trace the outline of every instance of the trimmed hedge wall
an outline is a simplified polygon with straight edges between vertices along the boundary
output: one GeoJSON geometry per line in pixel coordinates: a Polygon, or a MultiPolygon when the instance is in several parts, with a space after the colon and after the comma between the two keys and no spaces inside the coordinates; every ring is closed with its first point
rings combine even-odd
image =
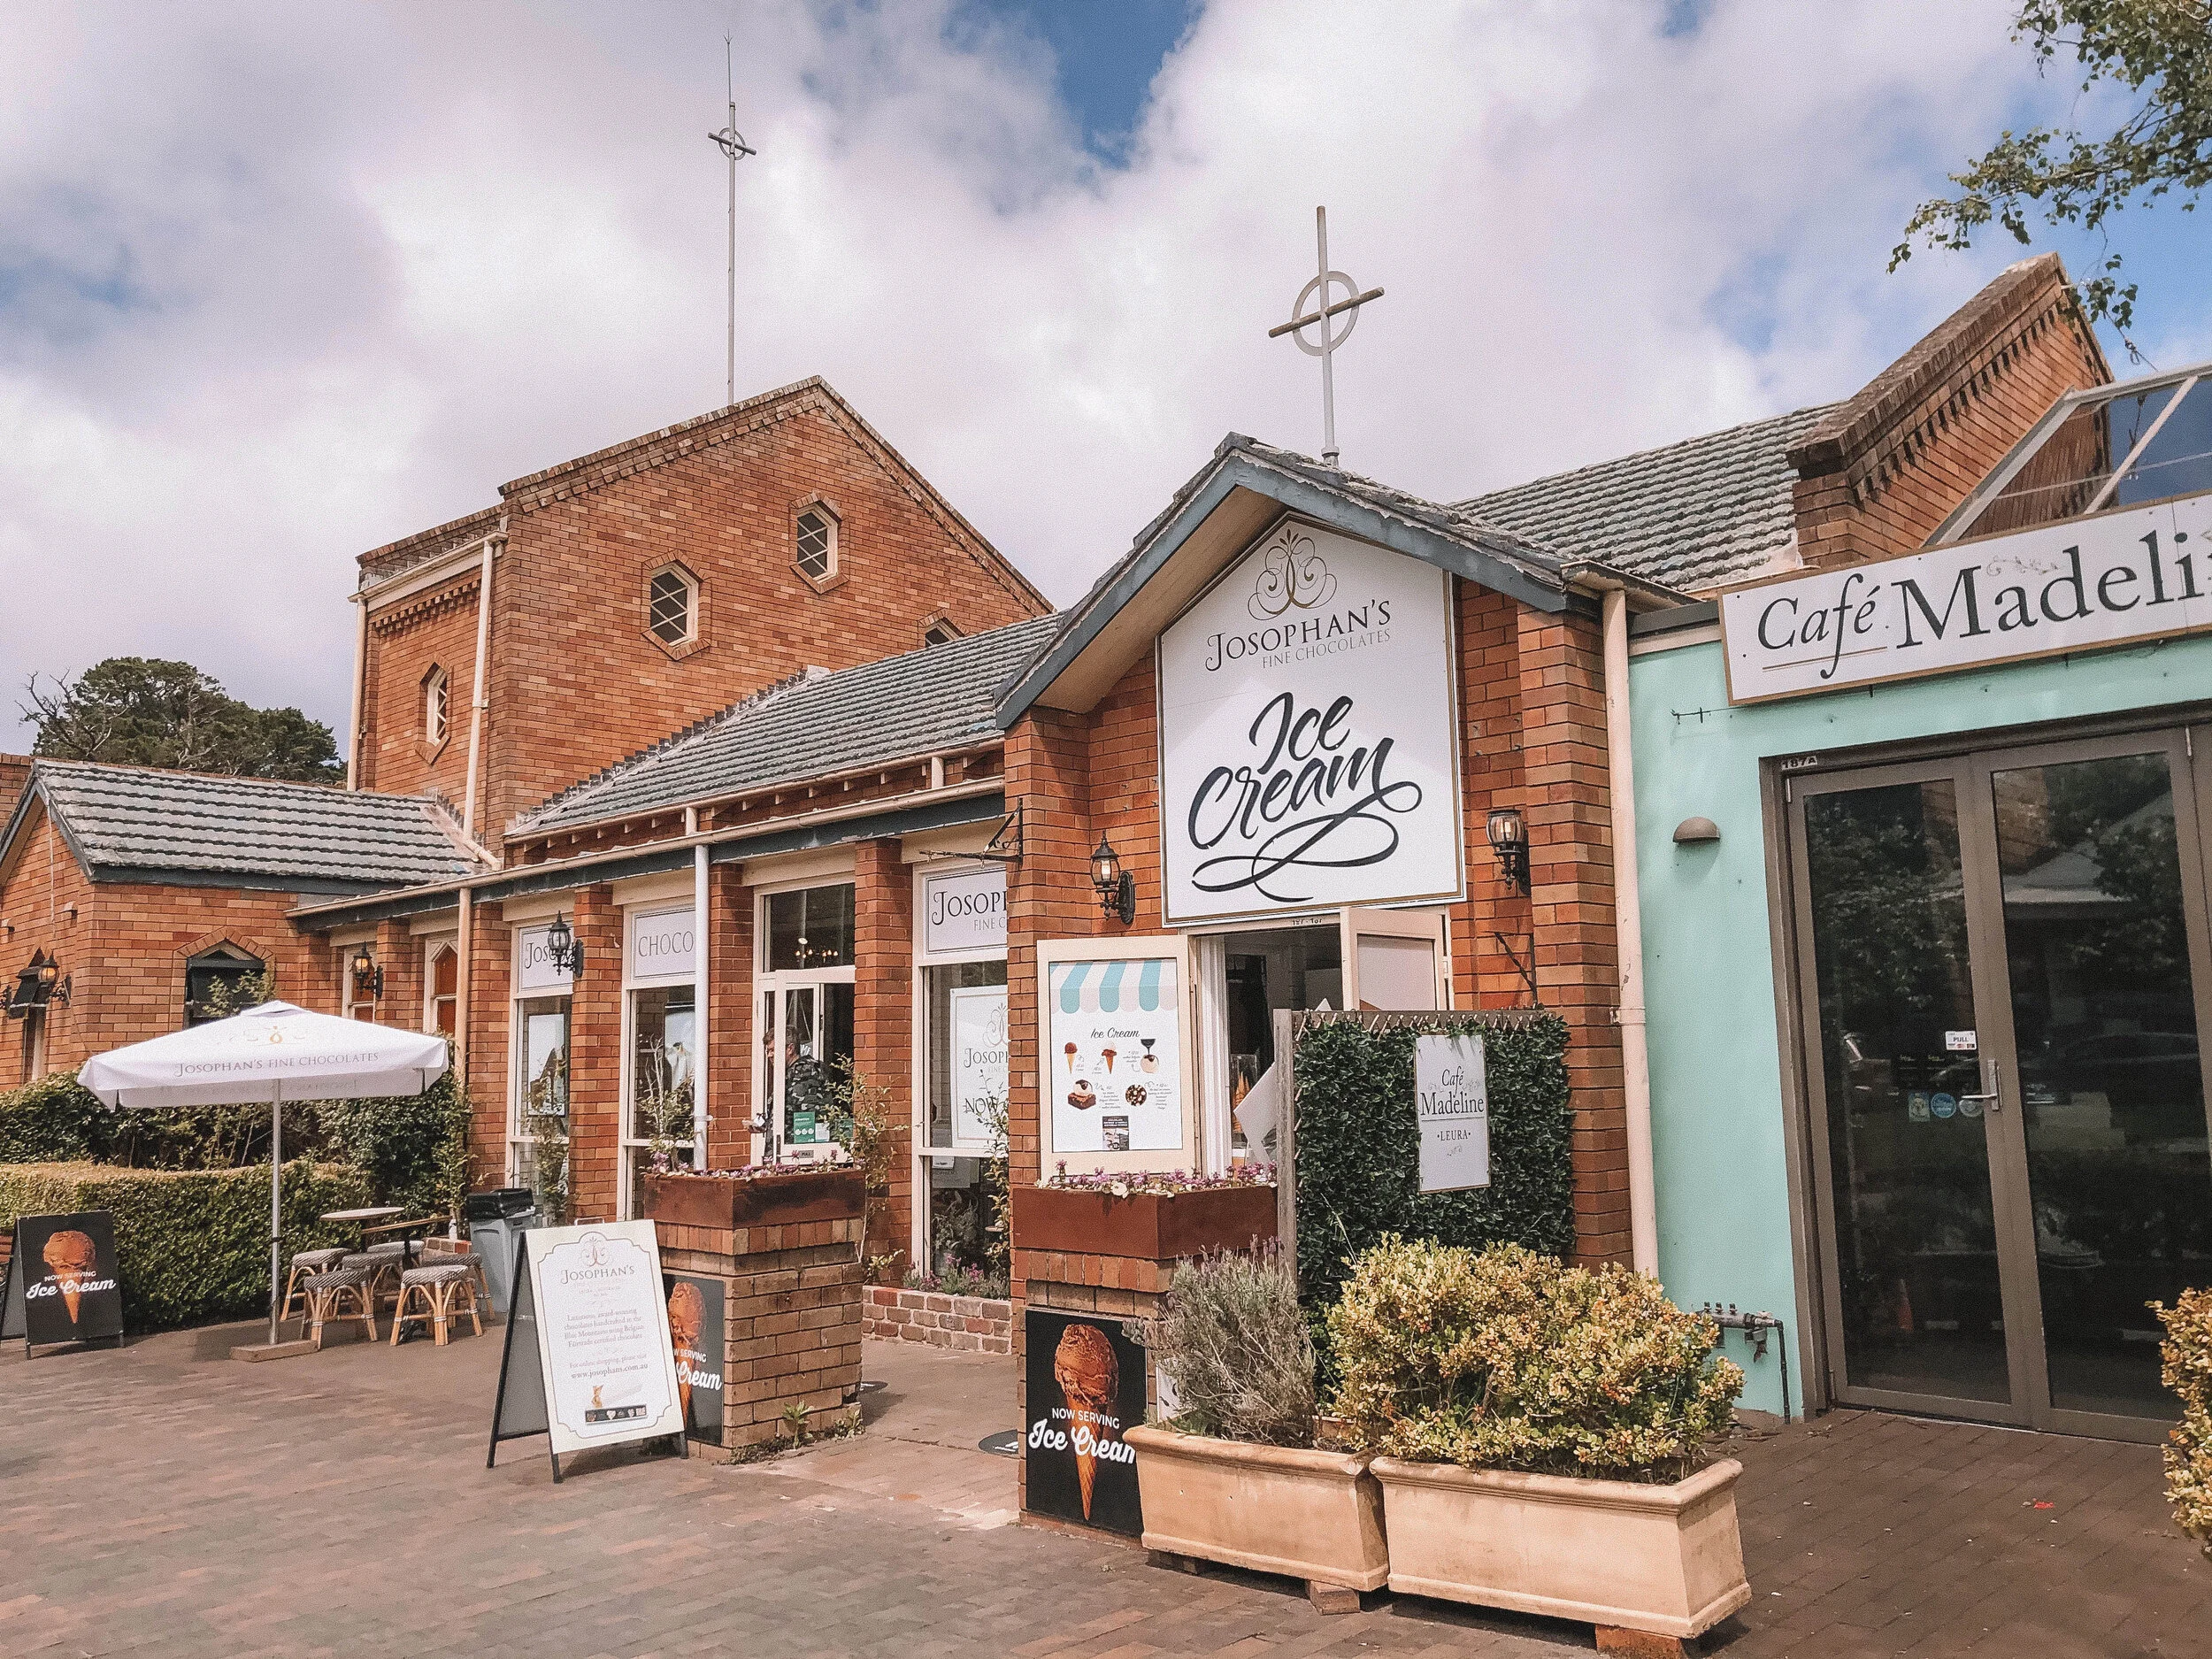
{"type": "Polygon", "coordinates": [[[1302,1294],[1318,1330],[1319,1314],[1338,1299],[1353,1257],[1391,1234],[1475,1248],[1511,1241],[1547,1256],[1571,1256],[1575,1240],[1571,1150],[1573,1119],[1564,1063],[1569,1028],[1555,1014],[1508,1025],[1465,1013],[1371,1029],[1352,1017],[1321,1020],[1302,1032],[1295,1052],[1296,1118],[1294,1138],[1298,1270],[1302,1294]],[[1418,1190],[1418,1132],[1414,1096],[1414,1041],[1423,1033],[1481,1033],[1485,1040],[1492,1184],[1485,1189],[1424,1195],[1418,1190]]]}
{"type": "MultiPolygon", "coordinates": [[[[112,1211],[127,1330],[148,1332],[266,1313],[268,1290],[270,1171],[258,1166],[215,1171],[142,1170],[79,1163],[0,1165],[0,1225],[12,1233],[17,1216],[104,1210],[112,1211]]],[[[356,1229],[325,1227],[317,1218],[327,1211],[367,1203],[370,1183],[357,1169],[301,1160],[284,1166],[282,1197],[287,1252],[357,1242],[356,1229]]]]}

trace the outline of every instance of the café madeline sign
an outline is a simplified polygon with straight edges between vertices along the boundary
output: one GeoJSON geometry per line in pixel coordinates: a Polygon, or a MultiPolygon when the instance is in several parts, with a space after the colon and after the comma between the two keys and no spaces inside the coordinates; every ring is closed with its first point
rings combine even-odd
{"type": "Polygon", "coordinates": [[[2162,638],[2212,627],[2212,497],[2202,496],[2081,519],[1739,590],[1723,596],[1720,612],[1731,703],[1741,704],[2162,638]]]}
{"type": "Polygon", "coordinates": [[[1426,563],[1290,518],[1263,536],[1161,634],[1157,644],[1165,914],[1170,926],[1344,906],[1459,897],[1463,890],[1455,666],[1448,573],[1426,563]]]}

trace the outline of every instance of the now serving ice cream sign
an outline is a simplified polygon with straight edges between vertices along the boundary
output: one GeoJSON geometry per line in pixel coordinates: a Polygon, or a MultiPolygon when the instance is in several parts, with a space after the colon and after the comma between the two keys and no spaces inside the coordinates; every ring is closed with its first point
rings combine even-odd
{"type": "Polygon", "coordinates": [[[1833,570],[1732,592],[1720,601],[1730,702],[1742,704],[2168,637],[2212,628],[2212,496],[2200,496],[1932,549],[1898,559],[1833,570]]]}

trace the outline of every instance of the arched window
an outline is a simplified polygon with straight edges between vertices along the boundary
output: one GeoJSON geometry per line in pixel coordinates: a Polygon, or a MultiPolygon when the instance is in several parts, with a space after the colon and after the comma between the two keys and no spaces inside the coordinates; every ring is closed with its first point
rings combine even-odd
{"type": "Polygon", "coordinates": [[[188,1027],[226,1018],[266,999],[265,963],[227,941],[197,954],[187,960],[185,1018],[188,1027]]]}
{"type": "Polygon", "coordinates": [[[820,584],[837,573],[837,520],[828,511],[816,505],[801,511],[795,519],[796,566],[810,580],[820,584]]]}
{"type": "Polygon", "coordinates": [[[697,637],[697,580],[680,565],[668,565],[654,572],[648,579],[647,600],[649,632],[664,646],[672,648],[687,644],[697,637]]]}
{"type": "Polygon", "coordinates": [[[425,741],[433,747],[445,742],[449,728],[449,676],[443,668],[434,664],[423,680],[423,713],[422,723],[425,741]]]}

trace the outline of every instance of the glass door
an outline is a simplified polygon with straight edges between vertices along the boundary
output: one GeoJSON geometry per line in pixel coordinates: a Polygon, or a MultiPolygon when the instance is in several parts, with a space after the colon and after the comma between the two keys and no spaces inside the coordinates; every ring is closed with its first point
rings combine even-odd
{"type": "Polygon", "coordinates": [[[853,986],[849,980],[780,985],[761,993],[761,1097],[766,1108],[756,1125],[766,1141],[764,1161],[810,1160],[824,1155],[835,1141],[843,1099],[841,1072],[850,1062],[853,1051],[853,986]]]}
{"type": "Polygon", "coordinates": [[[2208,987],[2205,882],[2189,743],[2181,733],[1963,755],[1955,760],[1795,780],[1791,815],[1802,997],[1832,1387],[1839,1399],[2083,1432],[2152,1439],[2177,1406],[2159,1384],[2158,1322],[2145,1304],[2212,1281],[2212,1158],[2200,1033],[2208,987]]]}

